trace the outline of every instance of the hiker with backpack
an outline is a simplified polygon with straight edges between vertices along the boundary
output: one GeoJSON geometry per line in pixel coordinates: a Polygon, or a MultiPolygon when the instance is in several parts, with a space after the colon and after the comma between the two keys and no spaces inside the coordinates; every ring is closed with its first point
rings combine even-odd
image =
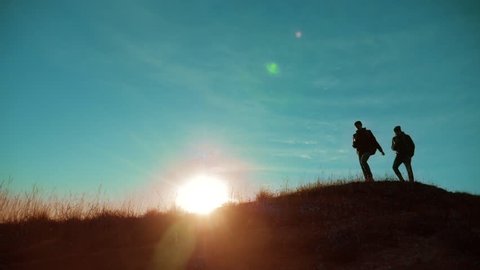
{"type": "Polygon", "coordinates": [[[401,182],[403,182],[404,178],[399,170],[399,166],[403,163],[405,165],[408,175],[409,182],[414,182],[413,171],[411,165],[411,160],[414,155],[415,145],[413,141],[410,136],[402,131],[400,126],[395,126],[394,131],[395,135],[392,140],[392,147],[391,145],[392,150],[396,151],[396,157],[393,163],[393,169],[395,173],[401,182]]]}
{"type": "Polygon", "coordinates": [[[372,173],[369,166],[367,162],[370,156],[375,154],[378,149],[381,154],[385,155],[384,151],[377,141],[375,137],[371,131],[363,127],[361,121],[356,121],[354,124],[357,129],[356,133],[353,136],[353,148],[356,148],[357,153],[359,158],[359,162],[366,182],[372,182],[374,181],[372,173]]]}

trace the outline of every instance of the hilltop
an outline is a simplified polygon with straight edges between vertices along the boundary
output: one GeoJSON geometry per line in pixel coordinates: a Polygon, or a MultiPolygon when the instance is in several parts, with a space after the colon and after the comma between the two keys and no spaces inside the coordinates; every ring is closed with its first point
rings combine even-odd
{"type": "Polygon", "coordinates": [[[277,195],[268,193],[262,194],[255,201],[225,206],[208,216],[201,217],[177,212],[160,213],[152,211],[140,217],[124,216],[120,214],[108,213],[92,218],[54,221],[41,217],[25,221],[0,224],[0,269],[437,269],[480,269],[480,196],[461,193],[453,193],[430,185],[383,181],[372,183],[356,182],[323,186],[315,186],[277,195]]]}

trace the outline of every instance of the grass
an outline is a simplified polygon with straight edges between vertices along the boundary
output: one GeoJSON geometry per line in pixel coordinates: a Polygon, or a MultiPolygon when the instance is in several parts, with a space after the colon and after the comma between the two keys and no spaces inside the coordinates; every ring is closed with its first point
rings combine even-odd
{"type": "MultiPolygon", "coordinates": [[[[153,209],[142,210],[131,201],[126,201],[119,205],[112,203],[105,199],[101,187],[94,195],[78,194],[70,194],[63,197],[53,194],[48,194],[43,191],[37,186],[33,186],[29,192],[19,193],[14,193],[9,190],[9,181],[0,182],[0,223],[19,223],[39,219],[63,220],[76,219],[92,219],[98,216],[102,216],[137,217],[141,216],[147,212],[153,213],[159,210],[153,209]]],[[[277,192],[264,187],[259,190],[255,196],[255,201],[262,201],[294,193],[303,193],[326,186],[338,185],[358,180],[354,178],[348,178],[334,180],[330,179],[326,180],[318,179],[314,182],[301,185],[290,189],[287,185],[277,192]]],[[[173,206],[167,211],[182,211],[174,206],[173,206]]]]}
{"type": "MultiPolygon", "coordinates": [[[[100,187],[95,194],[91,195],[81,194],[68,194],[67,196],[61,197],[55,194],[48,194],[35,185],[30,191],[22,193],[14,193],[9,190],[9,185],[11,181],[2,181],[0,184],[0,223],[18,223],[38,219],[64,220],[75,219],[91,219],[98,216],[111,215],[123,217],[138,217],[143,215],[147,212],[153,213],[159,210],[155,209],[142,209],[136,205],[133,201],[126,201],[120,204],[111,202],[105,199],[105,195],[100,187]]],[[[316,181],[290,188],[287,184],[278,191],[263,187],[255,194],[255,201],[263,201],[278,197],[285,196],[294,193],[300,195],[323,187],[339,185],[360,181],[360,176],[353,176],[336,180],[332,177],[328,179],[317,179],[316,181]]],[[[174,205],[167,211],[182,211],[174,205]]],[[[391,180],[391,177],[386,177],[387,180],[391,180]]]]}
{"type": "Polygon", "coordinates": [[[41,219],[56,220],[83,219],[91,219],[98,216],[109,215],[115,215],[125,217],[136,216],[139,212],[133,203],[128,201],[120,205],[116,205],[104,199],[100,188],[94,196],[70,194],[64,197],[60,197],[54,194],[49,195],[44,193],[38,186],[33,186],[29,192],[19,193],[9,192],[7,180],[0,183],[0,223],[14,223],[27,222],[31,220],[41,219]]]}
{"type": "Polygon", "coordinates": [[[2,213],[10,213],[0,227],[0,269],[372,269],[478,269],[480,265],[480,197],[463,193],[454,193],[429,185],[381,181],[370,184],[341,178],[341,181],[326,183],[319,181],[292,188],[283,188],[278,191],[263,189],[257,193],[256,200],[226,205],[208,216],[200,217],[174,210],[167,212],[152,210],[142,214],[130,206],[113,209],[95,195],[93,202],[82,196],[76,198],[68,207],[60,205],[64,200],[43,201],[39,190],[34,188],[33,194],[9,195],[5,188],[0,189],[2,213]]]}

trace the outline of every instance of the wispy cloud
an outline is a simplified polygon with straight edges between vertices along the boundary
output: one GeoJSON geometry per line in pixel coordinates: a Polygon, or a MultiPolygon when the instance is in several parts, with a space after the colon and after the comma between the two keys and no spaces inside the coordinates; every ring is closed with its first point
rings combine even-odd
{"type": "Polygon", "coordinates": [[[318,142],[314,140],[306,140],[302,141],[294,139],[272,139],[271,141],[275,143],[285,144],[294,145],[314,145],[318,144],[318,142]]]}

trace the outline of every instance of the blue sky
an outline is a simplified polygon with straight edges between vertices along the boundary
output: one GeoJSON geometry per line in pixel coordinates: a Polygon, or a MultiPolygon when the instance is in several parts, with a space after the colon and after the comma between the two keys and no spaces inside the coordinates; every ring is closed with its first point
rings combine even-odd
{"type": "Polygon", "coordinates": [[[310,182],[319,177],[342,177],[361,173],[351,142],[355,120],[362,120],[376,135],[387,154],[372,157],[370,163],[377,179],[390,173],[394,155],[390,148],[393,126],[399,125],[416,140],[417,150],[412,166],[419,180],[449,189],[480,194],[479,142],[480,126],[480,4],[476,1],[122,1],[8,1],[0,2],[0,149],[0,180],[12,179],[11,187],[16,190],[28,189],[34,184],[60,192],[94,192],[100,186],[112,194],[125,194],[134,190],[157,189],[164,193],[190,175],[200,172],[221,175],[242,192],[262,186],[277,188],[310,182]],[[278,65],[278,74],[269,73],[267,67],[271,63],[278,65]]]}

